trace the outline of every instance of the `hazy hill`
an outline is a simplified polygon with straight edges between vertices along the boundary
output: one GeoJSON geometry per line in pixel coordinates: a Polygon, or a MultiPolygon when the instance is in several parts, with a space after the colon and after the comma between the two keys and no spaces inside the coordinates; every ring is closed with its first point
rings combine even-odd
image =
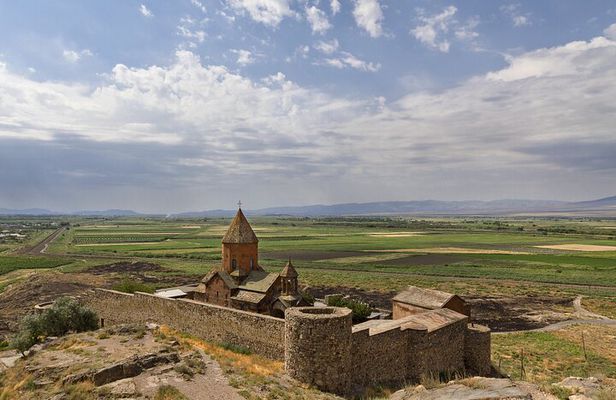
{"type": "MultiPolygon", "coordinates": [[[[411,201],[394,201],[359,203],[345,203],[329,205],[317,204],[318,205],[273,207],[251,210],[245,210],[246,214],[254,216],[273,216],[280,215],[301,217],[363,215],[497,215],[520,214],[573,214],[586,212],[595,216],[606,215],[616,215],[616,196],[599,199],[579,202],[569,202],[550,200],[536,200],[510,199],[487,201],[445,201],[433,200],[411,201]]],[[[37,208],[19,210],[0,208],[0,215],[13,215],[42,216],[65,215],[111,217],[123,217],[154,215],[119,209],[78,211],[70,213],[63,213],[37,208]]],[[[213,209],[215,210],[193,211],[173,214],[169,217],[180,218],[208,217],[212,218],[233,216],[236,210],[213,209]]]]}

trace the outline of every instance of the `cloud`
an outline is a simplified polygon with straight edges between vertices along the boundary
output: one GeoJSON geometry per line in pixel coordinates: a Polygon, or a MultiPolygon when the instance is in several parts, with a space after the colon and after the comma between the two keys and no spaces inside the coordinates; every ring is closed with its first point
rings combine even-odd
{"type": "MultiPolygon", "coordinates": [[[[280,73],[255,81],[221,66],[202,64],[197,54],[180,50],[171,65],[134,68],[119,64],[100,83],[93,86],[31,79],[0,65],[0,186],[20,189],[0,193],[3,204],[33,204],[33,199],[63,205],[82,196],[92,203],[150,209],[221,206],[249,190],[252,204],[272,205],[272,193],[277,193],[275,203],[359,201],[375,200],[375,193],[392,193],[387,199],[423,197],[491,197],[514,196],[550,197],[571,192],[600,193],[616,186],[614,119],[616,112],[616,40],[600,37],[508,57],[506,67],[461,82],[453,88],[409,94],[396,101],[361,97],[347,98],[298,85],[280,73]]],[[[330,57],[332,68],[361,68],[361,59],[336,49],[330,57]]]]}
{"type": "Polygon", "coordinates": [[[65,49],[62,54],[64,59],[68,62],[71,63],[76,63],[79,61],[84,57],[88,57],[93,55],[93,53],[88,49],[86,49],[78,51],[65,49]]]}
{"type": "Polygon", "coordinates": [[[531,25],[531,13],[523,13],[521,10],[521,5],[517,3],[510,4],[504,5],[500,7],[501,12],[510,19],[514,27],[521,27],[531,25]]]}
{"type": "Polygon", "coordinates": [[[614,23],[604,30],[604,34],[607,35],[605,36],[612,40],[616,40],[616,23],[614,23]]]}
{"type": "Polygon", "coordinates": [[[419,18],[421,24],[412,29],[410,33],[419,41],[431,48],[436,49],[442,52],[448,52],[450,47],[450,43],[446,38],[442,38],[442,35],[448,32],[451,26],[454,22],[454,16],[458,9],[454,6],[447,6],[441,13],[430,16],[421,15],[419,18]]]}
{"type": "Polygon", "coordinates": [[[353,13],[357,26],[365,30],[373,38],[379,37],[383,34],[382,23],[384,17],[378,0],[354,0],[354,8],[353,13]]]}
{"type": "Polygon", "coordinates": [[[237,58],[236,63],[241,66],[244,66],[252,64],[256,61],[253,55],[250,51],[241,49],[232,49],[231,52],[237,55],[237,58]]]}
{"type": "Polygon", "coordinates": [[[205,31],[199,28],[202,25],[190,17],[185,17],[180,19],[180,24],[176,27],[178,35],[187,40],[181,47],[195,48],[198,44],[203,43],[207,35],[205,31]]]}
{"type": "Polygon", "coordinates": [[[206,8],[202,3],[201,1],[197,0],[190,0],[191,4],[197,8],[204,13],[207,13],[207,9],[206,8]]]}
{"type": "Polygon", "coordinates": [[[351,68],[362,71],[367,72],[376,72],[381,68],[381,64],[368,62],[359,59],[350,53],[342,51],[339,57],[331,58],[327,58],[321,62],[319,62],[316,64],[331,66],[340,69],[351,68]]]}
{"type": "Polygon", "coordinates": [[[306,17],[311,27],[313,35],[315,33],[323,34],[332,27],[329,22],[325,13],[321,10],[314,6],[310,7],[306,7],[306,17]]]}
{"type": "Polygon", "coordinates": [[[331,54],[338,50],[339,46],[339,43],[337,39],[334,39],[330,41],[320,41],[316,43],[316,44],[312,46],[317,50],[325,54],[331,54]]]}
{"type": "Polygon", "coordinates": [[[290,6],[290,0],[227,0],[228,2],[235,11],[240,13],[247,12],[254,21],[258,22],[271,27],[277,27],[284,18],[295,15],[290,6]]]}
{"type": "Polygon", "coordinates": [[[335,15],[339,13],[341,9],[341,4],[339,0],[331,0],[330,4],[332,15],[335,15]]]}
{"type": "MultiPolygon", "coordinates": [[[[572,76],[582,73],[580,69],[588,66],[577,59],[583,54],[590,56],[592,52],[597,51],[603,48],[615,50],[616,43],[612,40],[602,37],[597,37],[588,42],[582,41],[571,42],[563,46],[552,48],[545,48],[526,53],[516,57],[508,56],[508,60],[509,66],[501,70],[487,74],[487,79],[495,81],[503,81],[508,82],[530,78],[549,77],[554,77],[566,75],[572,76]]],[[[590,57],[592,61],[595,57],[590,57]]]]}
{"type": "Polygon", "coordinates": [[[150,18],[148,17],[153,17],[154,15],[151,10],[147,8],[144,4],[140,4],[139,10],[141,14],[145,17],[150,18]]]}

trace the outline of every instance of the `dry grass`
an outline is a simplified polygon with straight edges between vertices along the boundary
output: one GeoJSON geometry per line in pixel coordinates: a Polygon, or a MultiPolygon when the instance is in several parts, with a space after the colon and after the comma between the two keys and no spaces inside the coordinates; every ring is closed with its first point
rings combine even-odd
{"type": "Polygon", "coordinates": [[[153,400],[188,400],[179,390],[172,386],[168,385],[163,385],[158,389],[156,394],[153,400]]]}
{"type": "Polygon", "coordinates": [[[210,355],[223,366],[227,366],[248,373],[261,376],[271,376],[282,372],[284,368],[283,362],[270,360],[260,356],[256,355],[239,354],[230,350],[225,349],[217,345],[196,338],[184,336],[166,326],[161,326],[160,331],[167,336],[173,336],[178,337],[180,341],[186,343],[192,347],[200,349],[210,355]]]}
{"type": "Polygon", "coordinates": [[[411,248],[403,249],[377,250],[369,250],[372,252],[397,253],[410,253],[417,252],[421,253],[444,254],[519,254],[517,255],[526,254],[530,254],[532,253],[525,252],[509,251],[505,250],[485,249],[461,248],[457,247],[440,247],[436,248],[421,248],[409,249],[411,248]]]}
{"type": "Polygon", "coordinates": [[[587,351],[596,353],[616,363],[616,327],[604,326],[582,325],[575,325],[559,331],[553,332],[556,336],[577,344],[582,347],[582,336],[587,350],[587,351]]]}
{"type": "Polygon", "coordinates": [[[533,247],[540,248],[559,250],[582,251],[591,252],[612,251],[616,251],[616,246],[596,245],[572,244],[561,244],[559,245],[547,245],[535,246],[533,247]]]}
{"type": "Polygon", "coordinates": [[[27,399],[33,398],[28,392],[34,380],[31,374],[24,370],[20,364],[14,367],[5,371],[1,382],[0,391],[0,400],[27,399]]]}

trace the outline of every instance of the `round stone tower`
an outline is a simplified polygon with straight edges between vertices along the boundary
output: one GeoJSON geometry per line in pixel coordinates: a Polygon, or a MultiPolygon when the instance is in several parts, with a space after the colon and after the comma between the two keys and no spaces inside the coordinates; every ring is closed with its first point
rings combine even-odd
{"type": "Polygon", "coordinates": [[[321,390],[341,394],[348,392],[350,388],[351,358],[351,343],[352,319],[351,310],[346,308],[328,307],[323,308],[307,307],[294,307],[286,310],[285,317],[286,322],[285,343],[285,368],[288,375],[297,380],[315,386],[321,390]]]}

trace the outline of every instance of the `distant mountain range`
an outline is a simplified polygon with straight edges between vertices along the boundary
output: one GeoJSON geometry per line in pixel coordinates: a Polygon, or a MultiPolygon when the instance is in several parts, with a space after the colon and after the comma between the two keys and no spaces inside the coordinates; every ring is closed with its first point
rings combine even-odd
{"type": "MultiPolygon", "coordinates": [[[[294,216],[298,217],[339,216],[412,215],[512,215],[518,214],[525,215],[573,215],[616,216],[616,196],[596,200],[577,202],[554,201],[548,200],[519,200],[515,199],[487,201],[442,201],[434,200],[412,201],[395,201],[360,203],[348,203],[329,205],[319,205],[279,207],[274,207],[252,210],[245,210],[246,215],[259,216],[294,216]]],[[[70,213],[61,213],[43,209],[32,209],[16,210],[0,208],[0,215],[54,216],[63,215],[111,217],[120,216],[151,216],[157,214],[144,214],[129,210],[114,209],[99,211],[78,211],[70,213]]],[[[178,213],[166,216],[173,218],[206,217],[227,217],[235,215],[235,210],[227,210],[217,209],[211,210],[178,213]]]]}

